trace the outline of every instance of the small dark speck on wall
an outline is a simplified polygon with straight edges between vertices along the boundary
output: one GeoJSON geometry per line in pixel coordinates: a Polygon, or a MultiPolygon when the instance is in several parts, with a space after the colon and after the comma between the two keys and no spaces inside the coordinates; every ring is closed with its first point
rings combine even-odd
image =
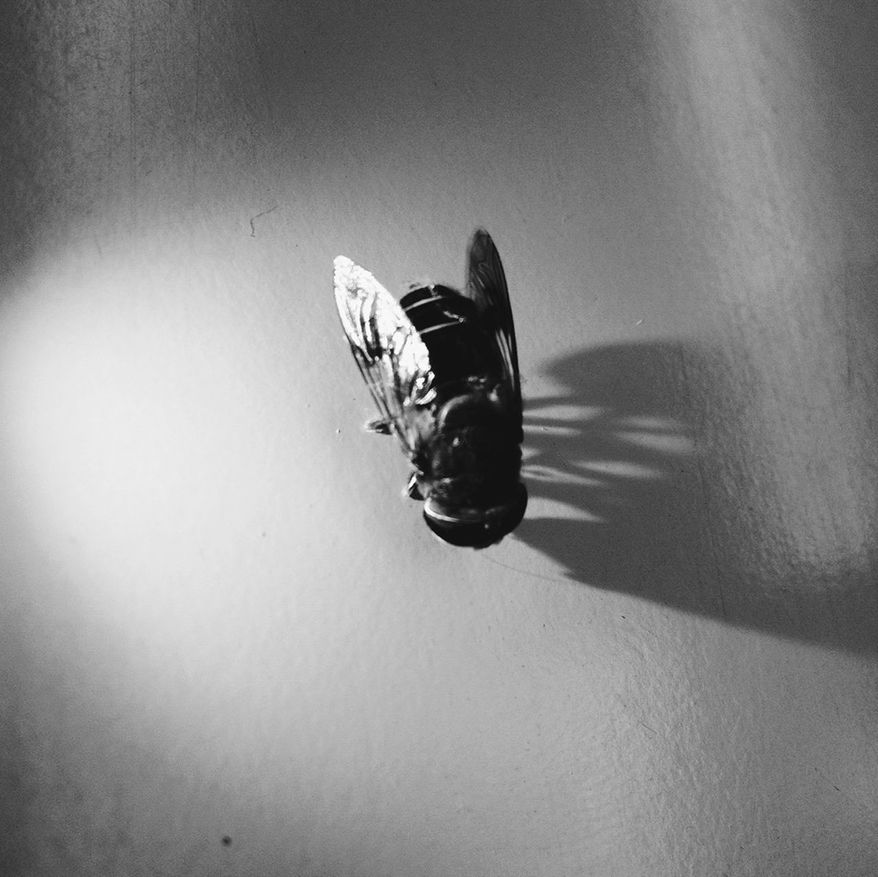
{"type": "Polygon", "coordinates": [[[227,835],[226,835],[222,837],[222,845],[227,847],[231,845],[232,841],[231,837],[227,835]]]}

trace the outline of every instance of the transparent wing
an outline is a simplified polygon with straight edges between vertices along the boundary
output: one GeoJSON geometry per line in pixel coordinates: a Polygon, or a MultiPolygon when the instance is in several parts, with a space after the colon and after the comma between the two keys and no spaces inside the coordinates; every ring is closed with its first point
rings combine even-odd
{"type": "Polygon", "coordinates": [[[337,307],[343,328],[358,366],[378,408],[380,417],[369,426],[375,431],[395,434],[410,457],[417,453],[426,415],[426,408],[434,398],[433,377],[427,347],[402,308],[388,291],[367,271],[342,255],[334,259],[334,288],[337,307]]]}
{"type": "Polygon", "coordinates": [[[467,257],[467,272],[466,295],[474,301],[485,324],[495,340],[504,369],[504,383],[511,396],[510,401],[519,422],[521,418],[522,404],[517,348],[513,317],[505,276],[498,252],[490,235],[483,229],[478,229],[474,234],[469,246],[467,257]]]}

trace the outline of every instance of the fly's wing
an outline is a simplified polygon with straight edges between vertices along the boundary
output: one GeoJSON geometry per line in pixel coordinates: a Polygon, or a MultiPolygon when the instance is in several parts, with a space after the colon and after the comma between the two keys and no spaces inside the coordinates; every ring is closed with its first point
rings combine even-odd
{"type": "Polygon", "coordinates": [[[343,328],[358,366],[380,412],[380,418],[369,425],[374,431],[395,434],[410,458],[417,453],[420,436],[419,424],[423,422],[425,406],[429,405],[435,395],[428,350],[416,329],[392,295],[367,271],[342,255],[334,260],[334,288],[337,307],[343,328]]]}
{"type": "Polygon", "coordinates": [[[476,305],[484,324],[494,339],[499,352],[503,370],[503,382],[510,395],[517,424],[521,422],[522,402],[516,339],[511,306],[504,272],[498,252],[490,235],[484,229],[478,229],[474,234],[469,246],[467,257],[467,270],[466,294],[476,305]]]}

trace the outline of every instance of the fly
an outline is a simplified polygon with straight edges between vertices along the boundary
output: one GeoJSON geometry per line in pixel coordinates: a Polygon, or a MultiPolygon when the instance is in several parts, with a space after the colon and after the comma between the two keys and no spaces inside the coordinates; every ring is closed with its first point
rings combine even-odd
{"type": "Polygon", "coordinates": [[[473,234],[467,254],[464,292],[434,283],[409,289],[399,302],[367,271],[342,255],[334,260],[335,298],[342,326],[356,362],[380,414],[367,427],[374,432],[395,435],[413,469],[406,490],[411,499],[423,501],[423,517],[433,533],[451,545],[481,548],[497,543],[520,524],[527,506],[527,491],[521,480],[522,398],[514,323],[504,271],[496,248],[488,232],[480,229],[473,234]]]}

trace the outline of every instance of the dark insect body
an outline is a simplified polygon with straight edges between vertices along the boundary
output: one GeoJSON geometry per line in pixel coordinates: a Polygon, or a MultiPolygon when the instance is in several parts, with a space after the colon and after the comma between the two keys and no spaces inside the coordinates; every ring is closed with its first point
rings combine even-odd
{"type": "Polygon", "coordinates": [[[515,333],[505,276],[495,245],[486,231],[478,230],[471,240],[467,257],[467,280],[464,293],[439,284],[411,288],[399,303],[366,271],[341,255],[335,259],[335,296],[342,325],[356,361],[381,415],[368,426],[375,432],[396,435],[413,468],[407,491],[411,498],[424,501],[423,515],[430,529],[446,543],[481,548],[498,542],[521,522],[527,505],[527,492],[521,481],[522,403],[515,333]]]}

